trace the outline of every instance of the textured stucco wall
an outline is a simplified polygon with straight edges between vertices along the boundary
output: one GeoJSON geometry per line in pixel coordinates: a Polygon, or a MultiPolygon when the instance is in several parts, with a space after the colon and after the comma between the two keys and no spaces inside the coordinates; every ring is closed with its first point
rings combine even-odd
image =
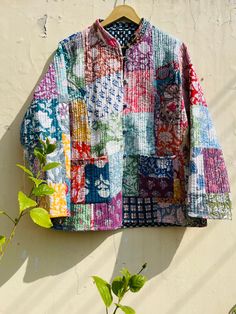
{"type": "MultiPolygon", "coordinates": [[[[233,212],[233,221],[212,221],[206,229],[167,228],[127,230],[120,232],[72,233],[55,232],[36,227],[27,216],[20,225],[15,239],[0,266],[0,314],[49,314],[53,313],[66,314],[87,314],[104,313],[102,304],[90,276],[96,274],[110,280],[123,265],[135,272],[143,262],[148,261],[146,275],[149,279],[144,289],[138,294],[127,297],[125,302],[136,308],[138,314],[188,314],[225,314],[236,301],[236,216],[233,212]]],[[[59,40],[89,25],[98,17],[104,18],[112,11],[114,0],[1,0],[0,5],[0,181],[0,208],[4,208],[12,213],[17,209],[17,191],[26,187],[22,173],[15,166],[15,162],[22,162],[22,152],[19,142],[19,124],[31,99],[32,92],[59,40]]],[[[235,102],[236,92],[236,0],[127,0],[126,3],[134,6],[139,15],[150,19],[152,23],[175,36],[184,40],[189,47],[192,59],[202,84],[224,153],[229,173],[234,200],[236,205],[236,195],[234,191],[236,183],[236,106],[235,102]]],[[[0,226],[0,233],[8,233],[10,226],[8,221],[1,217],[0,226]]]]}

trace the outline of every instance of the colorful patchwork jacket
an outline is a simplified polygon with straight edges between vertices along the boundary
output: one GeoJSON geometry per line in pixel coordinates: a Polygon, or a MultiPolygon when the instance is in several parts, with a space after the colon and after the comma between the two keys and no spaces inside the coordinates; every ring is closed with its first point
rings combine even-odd
{"type": "Polygon", "coordinates": [[[207,219],[231,219],[231,198],[227,172],[221,147],[218,141],[205,98],[185,43],[153,25],[143,17],[139,25],[118,21],[103,28],[100,18],[87,28],[60,41],[46,72],[35,89],[32,101],[28,107],[21,125],[21,141],[26,159],[35,172],[37,168],[37,161],[32,153],[39,140],[48,138],[57,144],[56,151],[48,155],[48,162],[61,162],[60,167],[46,171],[45,178],[50,186],[54,188],[55,193],[47,197],[45,203],[50,213],[54,229],[74,231],[91,230],[110,230],[127,227],[152,226],[184,226],[201,227],[207,225],[207,219]]]}

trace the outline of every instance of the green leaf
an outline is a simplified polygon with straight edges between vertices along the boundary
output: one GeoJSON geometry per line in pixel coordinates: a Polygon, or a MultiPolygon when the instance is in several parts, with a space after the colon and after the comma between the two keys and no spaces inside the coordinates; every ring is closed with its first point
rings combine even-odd
{"type": "Polygon", "coordinates": [[[46,151],[47,146],[45,142],[41,139],[39,137],[39,141],[45,151],[46,151]]]}
{"type": "Polygon", "coordinates": [[[43,171],[46,171],[57,167],[61,164],[57,162],[52,162],[47,164],[43,167],[43,171]]]}
{"type": "Polygon", "coordinates": [[[134,309],[128,306],[124,306],[120,304],[114,304],[117,306],[126,314],[135,314],[136,313],[134,309]]]}
{"type": "Polygon", "coordinates": [[[0,214],[5,214],[6,212],[2,210],[0,210],[0,214]]]}
{"type": "Polygon", "coordinates": [[[129,269],[123,268],[122,269],[120,272],[124,277],[126,284],[127,287],[129,282],[129,281],[131,277],[131,275],[129,271],[127,270],[129,269]]]}
{"type": "Polygon", "coordinates": [[[56,148],[56,144],[48,144],[47,148],[46,149],[46,154],[49,154],[53,152],[56,148]]]}
{"type": "Polygon", "coordinates": [[[2,235],[0,235],[0,246],[3,246],[6,241],[6,237],[2,235]]]}
{"type": "Polygon", "coordinates": [[[125,291],[127,287],[126,282],[124,276],[123,278],[119,276],[118,276],[114,278],[112,282],[112,290],[114,294],[120,298],[122,298],[124,295],[125,291]]]}
{"type": "Polygon", "coordinates": [[[36,206],[38,204],[35,201],[28,197],[21,191],[19,191],[18,194],[18,200],[20,213],[26,209],[32,207],[36,206]]]}
{"type": "Polygon", "coordinates": [[[37,188],[41,183],[43,183],[48,182],[46,180],[38,179],[34,177],[29,177],[29,179],[33,181],[35,184],[37,188]]]}
{"type": "Polygon", "coordinates": [[[33,176],[33,173],[28,169],[22,165],[17,163],[16,166],[22,169],[23,171],[31,176],[33,176]]]}
{"type": "Polygon", "coordinates": [[[106,281],[101,278],[97,276],[92,276],[103,301],[106,307],[109,307],[111,304],[113,300],[113,298],[111,292],[111,288],[110,284],[106,282],[106,281]]]}
{"type": "Polygon", "coordinates": [[[133,292],[137,292],[142,288],[146,281],[146,277],[143,277],[145,276],[138,274],[136,274],[132,276],[131,277],[129,281],[129,286],[131,291],[133,292]]]}
{"type": "Polygon", "coordinates": [[[48,211],[43,208],[38,207],[30,210],[30,216],[33,221],[33,222],[42,227],[48,228],[52,227],[53,224],[52,224],[48,211]]]}
{"type": "Polygon", "coordinates": [[[43,150],[37,147],[34,149],[34,153],[35,157],[37,157],[40,163],[41,164],[45,164],[46,162],[46,158],[44,154],[43,155],[43,150]]]}
{"type": "Polygon", "coordinates": [[[50,195],[54,193],[55,191],[54,189],[50,187],[46,184],[40,184],[39,186],[34,188],[32,192],[33,195],[38,196],[50,195]]]}

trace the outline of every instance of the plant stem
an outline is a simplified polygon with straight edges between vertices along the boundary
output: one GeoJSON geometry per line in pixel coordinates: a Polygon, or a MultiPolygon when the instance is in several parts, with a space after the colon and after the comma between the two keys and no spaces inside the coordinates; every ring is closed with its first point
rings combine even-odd
{"type": "MultiPolygon", "coordinates": [[[[119,305],[116,305],[116,307],[113,313],[114,314],[115,314],[119,307],[117,306],[119,305]]],[[[121,298],[120,299],[119,297],[118,302],[117,304],[120,304],[121,298]]],[[[126,293],[126,292],[125,291],[125,293],[126,293]]]]}
{"type": "Polygon", "coordinates": [[[108,308],[106,306],[106,314],[108,314],[108,308]]]}
{"type": "MultiPolygon", "coordinates": [[[[9,244],[12,239],[14,236],[16,228],[22,216],[23,212],[21,212],[18,217],[14,222],[14,225],[11,231],[10,235],[5,244],[0,254],[0,261],[1,261],[9,244]]],[[[11,220],[13,221],[12,218],[11,220]]]]}
{"type": "Polygon", "coordinates": [[[15,223],[14,219],[12,219],[6,212],[2,213],[9,218],[13,223],[14,225],[15,223]]]}

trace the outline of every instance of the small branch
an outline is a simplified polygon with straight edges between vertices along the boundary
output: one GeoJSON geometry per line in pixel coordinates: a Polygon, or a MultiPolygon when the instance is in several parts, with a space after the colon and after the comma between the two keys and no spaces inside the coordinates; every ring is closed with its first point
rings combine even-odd
{"type": "Polygon", "coordinates": [[[136,274],[139,274],[146,268],[147,264],[146,262],[144,265],[143,264],[141,270],[136,274]]]}
{"type": "Polygon", "coordinates": [[[14,225],[15,223],[14,219],[12,219],[6,212],[2,213],[9,218],[13,223],[14,225]]]}
{"type": "Polygon", "coordinates": [[[23,213],[21,212],[18,217],[14,222],[14,226],[11,231],[10,235],[5,244],[2,251],[1,250],[0,257],[0,261],[1,261],[9,244],[12,239],[14,236],[16,228],[21,218],[23,213]]]}

